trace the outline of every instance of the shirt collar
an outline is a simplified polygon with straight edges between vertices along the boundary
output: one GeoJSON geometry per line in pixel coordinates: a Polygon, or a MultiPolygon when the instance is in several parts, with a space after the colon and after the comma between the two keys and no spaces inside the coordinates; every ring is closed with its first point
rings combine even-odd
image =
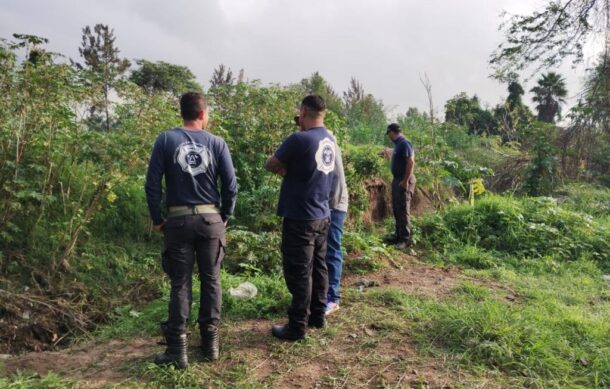
{"type": "Polygon", "coordinates": [[[397,136],[393,141],[395,144],[399,142],[401,139],[405,139],[403,135],[401,134],[397,136]]]}

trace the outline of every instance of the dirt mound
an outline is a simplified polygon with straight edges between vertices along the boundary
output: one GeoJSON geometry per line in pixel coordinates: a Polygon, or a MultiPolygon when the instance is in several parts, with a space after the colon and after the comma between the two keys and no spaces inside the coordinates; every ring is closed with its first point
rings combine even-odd
{"type": "MultiPolygon", "coordinates": [[[[380,178],[374,178],[365,182],[365,186],[368,194],[368,202],[369,204],[368,211],[363,218],[365,223],[380,222],[392,214],[391,186],[380,178]]],[[[416,187],[411,204],[411,213],[414,215],[421,215],[435,210],[434,203],[431,195],[424,189],[416,187]]]]}

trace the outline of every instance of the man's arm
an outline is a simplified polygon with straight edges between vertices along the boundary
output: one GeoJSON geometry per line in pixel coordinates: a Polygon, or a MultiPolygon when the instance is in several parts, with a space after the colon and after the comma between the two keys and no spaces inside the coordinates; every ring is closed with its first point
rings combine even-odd
{"type": "Polygon", "coordinates": [[[268,171],[281,176],[285,176],[287,172],[287,168],[285,164],[280,161],[275,155],[271,155],[267,160],[265,164],[265,169],[268,171]]]}
{"type": "Polygon", "coordinates": [[[400,185],[405,189],[409,188],[408,187],[408,183],[409,179],[413,174],[414,168],[414,156],[412,155],[413,156],[406,157],[406,173],[400,185]]]}
{"type": "Polygon", "coordinates": [[[154,230],[160,232],[162,229],[164,221],[161,215],[162,183],[162,179],[164,172],[164,164],[163,147],[162,136],[158,137],[153,148],[148,168],[145,189],[150,216],[152,220],[154,230]]]}
{"type": "Polygon", "coordinates": [[[225,223],[233,213],[235,206],[237,191],[237,184],[234,167],[228,146],[223,142],[219,160],[219,172],[221,184],[221,216],[225,223]]]}

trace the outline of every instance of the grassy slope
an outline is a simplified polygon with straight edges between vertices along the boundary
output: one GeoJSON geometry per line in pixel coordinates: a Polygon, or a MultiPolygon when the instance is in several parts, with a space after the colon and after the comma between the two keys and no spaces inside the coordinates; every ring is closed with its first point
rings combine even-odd
{"type": "MultiPolygon", "coordinates": [[[[202,385],[250,387],[322,386],[335,387],[517,387],[572,387],[589,388],[610,387],[610,284],[602,279],[603,269],[608,269],[602,242],[590,233],[605,234],[608,226],[608,211],[602,200],[592,221],[570,213],[563,219],[578,225],[567,225],[568,230],[576,228],[588,239],[585,249],[579,245],[572,250],[563,250],[574,242],[558,239],[556,245],[546,242],[520,243],[518,254],[493,241],[482,244],[470,235],[464,238],[444,230],[445,238],[436,249],[429,248],[427,258],[446,270],[447,275],[437,268],[408,260],[391,250],[392,263],[383,258],[387,250],[378,247],[372,259],[386,266],[366,277],[382,280],[381,285],[361,291],[349,286],[356,278],[348,276],[341,310],[326,329],[313,331],[307,341],[295,344],[280,343],[269,336],[269,324],[282,320],[288,296],[280,276],[258,276],[252,279],[259,289],[260,296],[248,302],[233,301],[225,292],[222,359],[216,364],[197,363],[195,350],[191,356],[195,363],[184,372],[159,368],[150,363],[151,354],[160,349],[149,336],[157,333],[157,324],[165,315],[165,297],[138,311],[126,308],[114,325],[101,329],[96,336],[99,344],[116,344],[137,351],[112,368],[119,373],[106,381],[122,387],[198,387],[202,385]],[[549,250],[556,255],[535,256],[531,253],[541,249],[549,250]],[[433,287],[425,290],[417,286],[431,280],[433,287]],[[468,270],[455,271],[455,264],[468,270]],[[398,271],[392,265],[404,266],[398,271]]],[[[51,373],[40,378],[22,374],[0,380],[0,386],[20,387],[88,387],[91,378],[78,371],[58,367],[59,375],[51,373]]],[[[525,226],[550,226],[546,234],[557,234],[555,211],[509,201],[503,207],[506,221],[527,209],[526,218],[549,214],[549,220],[524,220],[525,226]]],[[[485,212],[494,212],[499,201],[491,197],[463,220],[484,220],[485,212]]],[[[499,231],[509,227],[514,239],[534,239],[537,235],[509,224],[495,226],[499,231]]],[[[567,198],[564,207],[577,213],[592,203],[567,198]]],[[[222,278],[226,289],[246,279],[225,273],[222,278]]],[[[447,214],[449,228],[465,210],[459,207],[447,214]]],[[[197,335],[191,337],[192,346],[197,344],[197,335]]],[[[591,197],[608,196],[608,191],[591,197]]],[[[430,223],[420,222],[425,229],[430,223]]]]}

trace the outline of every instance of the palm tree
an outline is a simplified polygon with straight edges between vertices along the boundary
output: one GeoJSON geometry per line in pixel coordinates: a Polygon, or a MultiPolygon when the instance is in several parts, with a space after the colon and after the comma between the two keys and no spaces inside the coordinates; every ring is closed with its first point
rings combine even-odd
{"type": "Polygon", "coordinates": [[[550,72],[541,76],[543,77],[537,81],[538,85],[531,89],[531,90],[535,95],[532,100],[537,103],[536,109],[538,112],[538,119],[548,123],[554,123],[555,117],[561,118],[561,104],[565,103],[565,98],[567,95],[565,80],[562,76],[554,72],[550,72]]]}

